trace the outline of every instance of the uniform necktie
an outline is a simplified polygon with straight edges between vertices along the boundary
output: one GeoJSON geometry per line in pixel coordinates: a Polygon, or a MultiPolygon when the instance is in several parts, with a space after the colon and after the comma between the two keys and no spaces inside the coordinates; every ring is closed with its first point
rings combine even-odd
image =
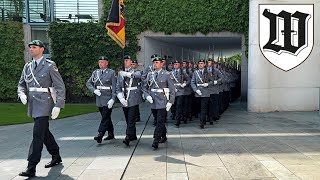
{"type": "Polygon", "coordinates": [[[37,67],[37,63],[38,62],[34,61],[34,69],[38,68],[37,67]]]}

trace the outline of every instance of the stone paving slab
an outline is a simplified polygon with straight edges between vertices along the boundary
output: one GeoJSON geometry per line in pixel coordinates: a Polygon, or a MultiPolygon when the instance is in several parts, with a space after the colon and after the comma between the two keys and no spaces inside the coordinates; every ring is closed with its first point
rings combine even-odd
{"type": "MultiPolygon", "coordinates": [[[[85,180],[102,179],[134,179],[184,180],[191,179],[263,179],[267,180],[280,179],[289,180],[304,179],[320,179],[320,118],[317,112],[285,112],[263,113],[247,113],[244,107],[235,102],[223,115],[221,119],[213,125],[206,125],[204,130],[199,128],[199,119],[195,119],[187,124],[181,124],[180,128],[175,127],[168,115],[168,141],[160,145],[158,150],[154,151],[151,146],[153,139],[154,128],[152,124],[153,118],[150,114],[148,103],[140,106],[142,122],[137,123],[137,133],[139,140],[131,142],[130,147],[126,147],[122,142],[125,136],[126,125],[121,107],[114,109],[112,115],[115,129],[116,139],[98,145],[92,138],[96,135],[100,119],[99,113],[93,113],[50,122],[50,128],[60,146],[63,163],[50,169],[42,167],[52,158],[44,148],[41,161],[37,167],[37,177],[31,179],[69,180],[78,179],[85,180]]],[[[29,146],[31,142],[33,123],[0,127],[0,180],[13,179],[26,179],[16,175],[28,165],[26,160],[29,146]]]]}

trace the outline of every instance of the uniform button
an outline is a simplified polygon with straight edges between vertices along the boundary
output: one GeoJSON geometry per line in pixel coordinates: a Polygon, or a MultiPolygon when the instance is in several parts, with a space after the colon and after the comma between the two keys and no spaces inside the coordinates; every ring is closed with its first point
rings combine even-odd
{"type": "Polygon", "coordinates": [[[35,98],[35,96],[32,97],[35,98]]]}

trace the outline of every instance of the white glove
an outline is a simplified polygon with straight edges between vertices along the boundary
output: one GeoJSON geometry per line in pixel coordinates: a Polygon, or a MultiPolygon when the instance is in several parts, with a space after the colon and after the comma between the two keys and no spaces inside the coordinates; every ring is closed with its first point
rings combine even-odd
{"type": "Polygon", "coordinates": [[[148,102],[152,104],[153,102],[153,100],[151,96],[147,96],[146,99],[148,102]]]}
{"type": "Polygon", "coordinates": [[[52,119],[56,119],[58,116],[60,112],[60,108],[58,107],[54,107],[52,110],[51,117],[52,119]]]}
{"type": "Polygon", "coordinates": [[[203,83],[203,87],[208,87],[208,83],[203,83]]]}
{"type": "Polygon", "coordinates": [[[114,101],[115,100],[111,99],[106,103],[108,104],[108,108],[111,109],[113,107],[114,101]]]}
{"type": "Polygon", "coordinates": [[[216,80],[214,80],[214,85],[218,84],[218,81],[216,80]]]}
{"type": "Polygon", "coordinates": [[[168,102],[166,105],[166,111],[169,111],[172,105],[172,103],[168,102]]]}
{"type": "Polygon", "coordinates": [[[132,73],[130,72],[120,71],[120,75],[124,77],[128,77],[131,78],[132,73]]]}
{"type": "Polygon", "coordinates": [[[180,87],[184,88],[186,85],[186,83],[184,83],[180,85],[182,86],[180,87]]]}
{"type": "Polygon", "coordinates": [[[96,96],[101,96],[101,94],[100,90],[96,89],[95,91],[94,89],[94,94],[98,95],[96,96]]]}
{"type": "Polygon", "coordinates": [[[25,105],[27,104],[27,97],[23,92],[19,97],[22,103],[25,105]]]}
{"type": "Polygon", "coordinates": [[[120,103],[124,106],[127,107],[128,105],[127,99],[126,101],[124,98],[120,98],[122,99],[119,99],[120,103]]]}
{"type": "Polygon", "coordinates": [[[200,90],[196,90],[196,92],[200,97],[202,94],[200,90]]]}

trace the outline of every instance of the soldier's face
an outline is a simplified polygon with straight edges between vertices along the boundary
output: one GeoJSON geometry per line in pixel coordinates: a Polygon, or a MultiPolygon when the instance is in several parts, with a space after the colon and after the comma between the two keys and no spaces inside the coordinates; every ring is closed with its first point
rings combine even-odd
{"type": "Polygon", "coordinates": [[[155,69],[157,70],[162,69],[163,65],[164,64],[160,61],[154,61],[153,64],[155,69]]]}
{"type": "Polygon", "coordinates": [[[29,48],[30,53],[32,57],[38,57],[43,55],[44,48],[42,47],[37,46],[33,45],[32,44],[29,48]]]}
{"type": "Polygon", "coordinates": [[[138,68],[138,64],[137,63],[133,63],[132,62],[131,67],[135,69],[136,68],[138,68]]]}
{"type": "Polygon", "coordinates": [[[106,60],[100,60],[98,61],[99,65],[99,68],[102,69],[106,69],[108,66],[108,61],[106,60]]]}
{"type": "Polygon", "coordinates": [[[217,64],[213,64],[213,67],[216,68],[217,68],[217,64]]]}
{"type": "Polygon", "coordinates": [[[131,67],[132,61],[131,59],[125,59],[124,62],[124,67],[127,68],[131,67]]]}
{"type": "Polygon", "coordinates": [[[164,66],[166,65],[166,60],[162,60],[163,67],[164,66]]]}
{"type": "Polygon", "coordinates": [[[192,68],[193,66],[193,64],[191,63],[189,63],[189,68],[192,68]]]}
{"type": "Polygon", "coordinates": [[[208,66],[211,67],[212,65],[212,61],[208,61],[208,66]]]}
{"type": "Polygon", "coordinates": [[[187,67],[187,63],[185,62],[183,62],[182,65],[183,68],[186,68],[187,67]]]}
{"type": "Polygon", "coordinates": [[[198,63],[199,69],[203,69],[205,65],[205,63],[201,62],[198,63]]]}
{"type": "Polygon", "coordinates": [[[180,67],[180,63],[174,63],[174,69],[179,69],[180,67]]]}

